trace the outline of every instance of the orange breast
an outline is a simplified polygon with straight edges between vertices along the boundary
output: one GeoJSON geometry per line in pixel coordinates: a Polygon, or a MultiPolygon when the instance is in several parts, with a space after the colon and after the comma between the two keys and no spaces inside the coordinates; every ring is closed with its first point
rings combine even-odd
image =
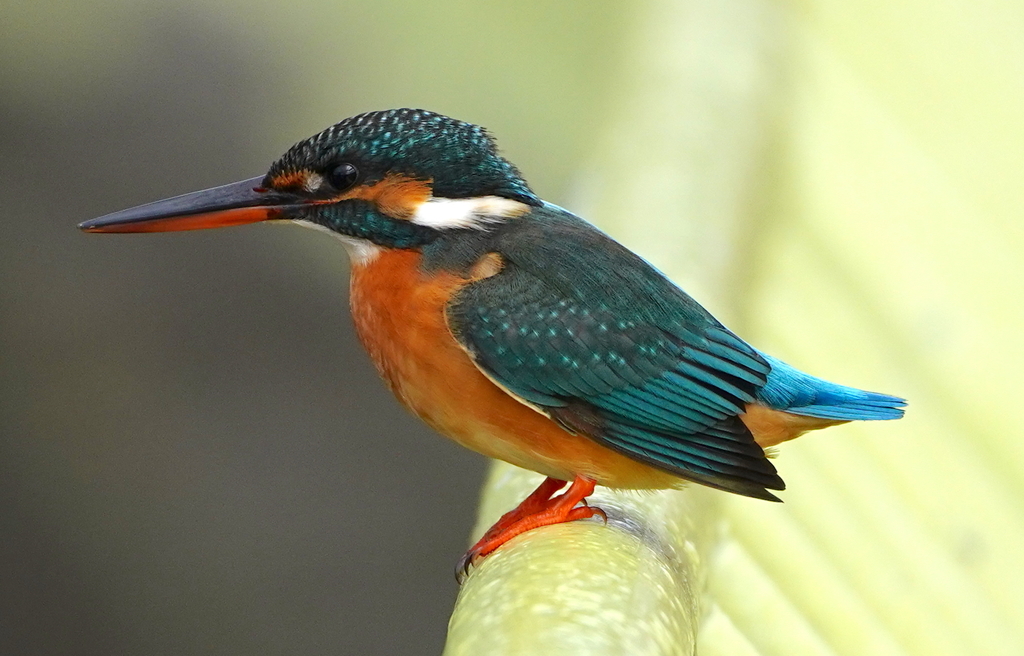
{"type": "Polygon", "coordinates": [[[576,473],[587,476],[606,486],[630,488],[663,488],[680,486],[681,479],[627,458],[583,436],[573,435],[542,414],[516,400],[481,373],[448,330],[444,310],[453,293],[470,280],[449,274],[427,276],[419,270],[420,254],[411,251],[387,250],[369,261],[353,265],[351,288],[352,313],[359,336],[384,379],[400,401],[437,431],[476,451],[552,477],[570,481],[576,473]]]}

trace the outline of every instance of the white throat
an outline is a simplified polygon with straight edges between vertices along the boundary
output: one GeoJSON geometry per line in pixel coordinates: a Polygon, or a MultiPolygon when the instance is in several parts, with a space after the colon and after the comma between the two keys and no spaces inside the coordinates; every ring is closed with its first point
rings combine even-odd
{"type": "Polygon", "coordinates": [[[353,265],[364,265],[374,260],[383,252],[384,248],[367,240],[352,237],[338,233],[322,225],[307,220],[294,220],[292,223],[326,233],[341,241],[345,248],[353,265]]]}

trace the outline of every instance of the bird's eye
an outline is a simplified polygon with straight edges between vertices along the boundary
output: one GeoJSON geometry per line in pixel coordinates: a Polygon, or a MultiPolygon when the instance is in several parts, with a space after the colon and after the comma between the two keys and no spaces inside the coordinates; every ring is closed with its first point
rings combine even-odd
{"type": "Polygon", "coordinates": [[[343,163],[336,166],[327,173],[327,181],[338,191],[345,191],[354,186],[358,179],[359,173],[357,168],[353,165],[349,163],[343,163]]]}

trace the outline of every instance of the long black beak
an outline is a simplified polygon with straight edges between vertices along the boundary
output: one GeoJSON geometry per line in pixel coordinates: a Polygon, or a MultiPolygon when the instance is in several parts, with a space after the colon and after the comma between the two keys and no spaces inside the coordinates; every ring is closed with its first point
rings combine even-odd
{"type": "Polygon", "coordinates": [[[94,233],[131,233],[193,230],[245,224],[268,220],[296,218],[309,205],[296,196],[261,188],[262,177],[246,180],[150,203],[110,214],[81,223],[78,227],[84,231],[94,233]]]}

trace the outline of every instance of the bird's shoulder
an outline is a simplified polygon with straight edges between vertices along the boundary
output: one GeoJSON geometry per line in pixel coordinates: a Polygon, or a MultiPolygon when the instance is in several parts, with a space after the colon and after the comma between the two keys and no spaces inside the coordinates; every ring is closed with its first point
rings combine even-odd
{"type": "Polygon", "coordinates": [[[496,254],[503,265],[492,278],[466,286],[453,302],[462,303],[474,298],[494,302],[513,301],[528,289],[592,312],[607,312],[623,319],[651,325],[681,335],[699,335],[709,330],[723,329],[722,325],[696,301],[645,260],[585,220],[557,206],[546,204],[525,216],[507,221],[485,231],[469,230],[447,236],[424,250],[423,267],[429,270],[445,270],[466,273],[485,255],[496,254]]]}

